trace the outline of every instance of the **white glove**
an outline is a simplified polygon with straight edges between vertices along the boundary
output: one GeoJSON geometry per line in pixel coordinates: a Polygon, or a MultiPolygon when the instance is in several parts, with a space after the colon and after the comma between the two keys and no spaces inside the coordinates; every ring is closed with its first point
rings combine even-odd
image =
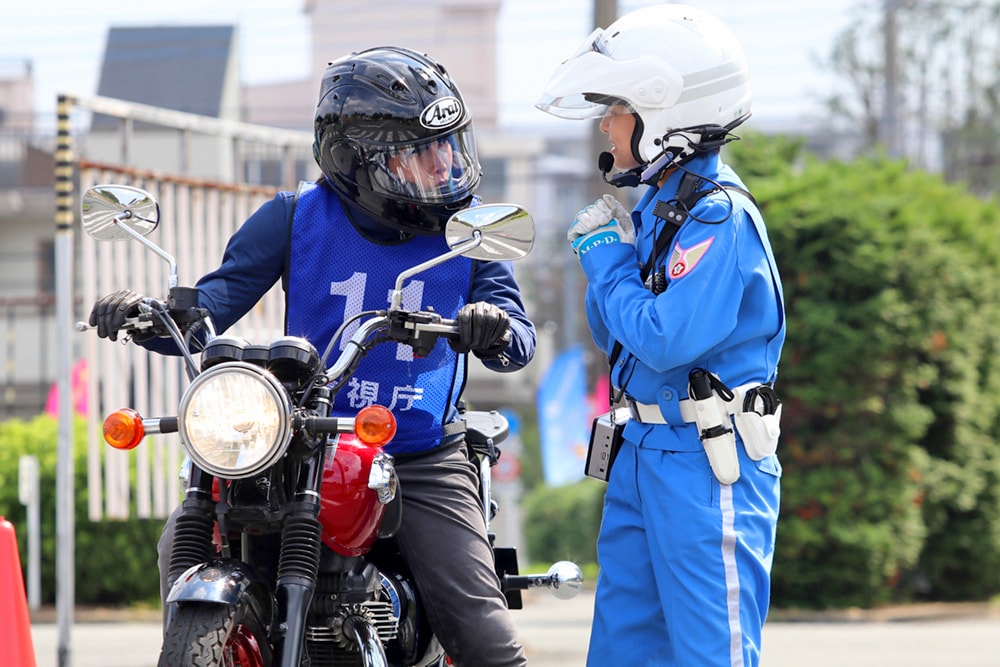
{"type": "Polygon", "coordinates": [[[580,211],[577,215],[567,234],[567,238],[571,243],[575,253],[582,255],[594,247],[614,243],[624,243],[635,245],[635,233],[631,215],[619,201],[608,193],[594,203],[580,211]]]}

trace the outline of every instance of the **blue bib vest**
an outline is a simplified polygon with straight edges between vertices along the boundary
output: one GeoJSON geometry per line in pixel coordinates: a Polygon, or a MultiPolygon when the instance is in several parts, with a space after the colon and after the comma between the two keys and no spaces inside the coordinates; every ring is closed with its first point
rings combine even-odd
{"type": "MultiPolygon", "coordinates": [[[[386,309],[398,273],[450,250],[442,237],[416,236],[400,245],[379,245],[363,238],[350,222],[338,198],[325,187],[304,183],[299,189],[293,215],[286,292],[286,334],[308,338],[322,354],[342,322],[363,311],[386,309]]],[[[465,364],[444,340],[440,340],[428,356],[415,359],[409,346],[388,342],[376,346],[361,361],[356,372],[336,395],[331,416],[351,416],[363,407],[376,403],[390,408],[397,420],[397,435],[385,448],[391,454],[411,453],[431,449],[441,442],[443,422],[464,386],[465,364]]],[[[413,277],[404,285],[403,308],[413,310],[432,308],[444,317],[453,319],[467,300],[472,276],[472,261],[461,256],[413,277]]],[[[357,321],[348,326],[328,360],[331,364],[358,327],[357,321]]]]}

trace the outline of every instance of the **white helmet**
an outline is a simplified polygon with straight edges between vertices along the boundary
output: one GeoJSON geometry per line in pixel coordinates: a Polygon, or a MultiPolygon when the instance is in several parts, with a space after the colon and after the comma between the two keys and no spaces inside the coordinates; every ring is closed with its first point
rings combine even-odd
{"type": "Polygon", "coordinates": [[[606,30],[596,29],[574,54],[555,69],[537,105],[540,110],[567,119],[601,118],[609,104],[624,102],[638,117],[631,151],[642,166],[668,153],[667,162],[679,162],[692,155],[703,140],[702,149],[723,145],[728,132],[750,115],[751,93],[745,54],[732,32],[716,18],[701,9],[684,5],[666,4],[642,8],[617,19],[606,30]]]}

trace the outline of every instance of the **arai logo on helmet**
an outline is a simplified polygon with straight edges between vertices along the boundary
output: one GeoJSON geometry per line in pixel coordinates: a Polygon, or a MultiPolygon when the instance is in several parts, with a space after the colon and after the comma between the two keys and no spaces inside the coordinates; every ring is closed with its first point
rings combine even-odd
{"type": "Polygon", "coordinates": [[[460,121],[463,116],[463,109],[462,102],[455,97],[445,97],[436,101],[424,109],[420,117],[420,121],[423,126],[432,129],[443,129],[455,124],[460,121]]]}

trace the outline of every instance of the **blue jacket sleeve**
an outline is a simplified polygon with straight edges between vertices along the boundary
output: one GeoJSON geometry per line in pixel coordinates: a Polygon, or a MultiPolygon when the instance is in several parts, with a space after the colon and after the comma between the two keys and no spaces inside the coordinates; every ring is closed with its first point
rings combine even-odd
{"type": "MultiPolygon", "coordinates": [[[[739,268],[735,230],[739,224],[752,224],[744,211],[738,210],[724,224],[712,225],[687,222],[674,240],[682,248],[691,249],[707,243],[705,251],[689,274],[671,281],[663,293],[655,295],[643,286],[632,245],[618,244],[596,248],[580,259],[589,282],[588,301],[591,308],[596,308],[601,326],[598,332],[605,331],[651,370],[662,371],[688,366],[725,340],[735,329],[744,287],[739,268]]],[[[710,205],[698,208],[698,216],[705,220],[720,214],[710,205]]]]}
{"type": "Polygon", "coordinates": [[[287,257],[293,193],[280,193],[276,197],[260,207],[230,239],[219,267],[201,278],[196,285],[199,291],[199,303],[212,313],[217,329],[220,333],[228,329],[247,313],[268,291],[283,274],[287,257]]]}
{"type": "Polygon", "coordinates": [[[594,342],[598,348],[610,356],[614,341],[612,340],[610,332],[600,316],[600,310],[599,297],[593,288],[588,284],[585,298],[587,318],[590,331],[594,342]]]}
{"type": "MultiPolygon", "coordinates": [[[[219,267],[201,278],[196,284],[199,294],[199,305],[209,310],[218,333],[224,332],[248,312],[268,291],[283,274],[288,252],[289,224],[294,193],[283,192],[264,204],[244,222],[229,240],[219,267]]],[[[166,354],[180,354],[172,339],[157,338],[141,344],[149,350],[166,354]]]]}
{"type": "Polygon", "coordinates": [[[536,334],[534,326],[527,316],[522,302],[519,289],[513,274],[512,265],[508,262],[487,262],[477,261],[475,268],[469,299],[470,303],[483,301],[494,304],[507,312],[510,318],[511,341],[505,353],[511,364],[505,366],[500,359],[482,359],[484,366],[496,371],[508,372],[520,369],[529,363],[533,356],[536,342],[536,334]]]}

